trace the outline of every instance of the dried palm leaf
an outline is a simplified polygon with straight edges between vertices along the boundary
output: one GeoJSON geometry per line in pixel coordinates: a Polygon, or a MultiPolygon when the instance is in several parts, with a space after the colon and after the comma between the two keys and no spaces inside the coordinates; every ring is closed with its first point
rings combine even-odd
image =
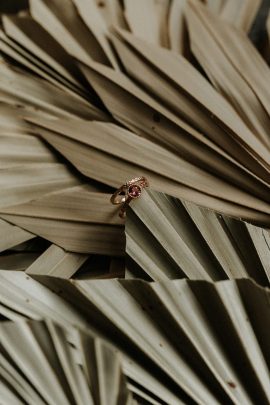
{"type": "Polygon", "coordinates": [[[112,211],[109,201],[110,195],[103,193],[92,192],[91,188],[86,185],[66,189],[54,193],[50,193],[40,198],[33,198],[22,204],[10,204],[0,209],[0,214],[1,218],[22,228],[28,231],[44,238],[72,252],[83,253],[94,253],[114,255],[118,256],[123,255],[124,249],[124,231],[122,221],[118,216],[117,210],[112,211]]]}
{"type": "Polygon", "coordinates": [[[206,6],[197,1],[161,1],[29,0],[30,8],[26,13],[2,18],[0,49],[4,55],[0,65],[0,249],[0,314],[3,321],[0,327],[4,338],[1,347],[0,368],[4,398],[12,405],[19,403],[124,403],[131,398],[129,391],[139,403],[162,404],[254,404],[268,404],[270,400],[269,383],[269,291],[248,280],[210,281],[250,275],[263,285],[269,284],[269,231],[228,217],[224,214],[269,226],[270,151],[268,134],[270,105],[268,89],[269,69],[246,37],[259,6],[259,1],[239,0],[208,1],[206,6]],[[141,280],[87,280],[122,275],[122,260],[117,258],[105,258],[106,266],[99,264],[104,259],[91,254],[124,255],[124,227],[109,199],[111,188],[137,175],[147,175],[153,189],[174,197],[150,191],[132,204],[127,221],[127,251],[133,263],[127,275],[162,281],[149,283],[141,280]],[[49,240],[53,245],[42,244],[36,235],[49,240]],[[194,206],[191,202],[214,210],[222,215],[194,206]],[[167,280],[185,276],[201,280],[167,280]],[[183,45],[188,30],[190,39],[183,45]],[[176,30],[176,18],[182,21],[176,30]]]}
{"type": "Polygon", "coordinates": [[[6,252],[0,256],[0,266],[1,270],[5,270],[8,271],[12,270],[17,271],[24,271],[29,267],[31,266],[34,261],[38,259],[41,253],[39,252],[31,252],[25,251],[19,252],[11,250],[11,251],[6,252]]]}
{"type": "Polygon", "coordinates": [[[153,0],[146,1],[140,0],[135,2],[131,0],[125,0],[124,4],[125,6],[125,17],[131,32],[137,37],[139,37],[151,43],[162,46],[168,47],[169,44],[167,35],[168,31],[167,24],[167,18],[170,2],[167,0],[160,2],[153,0]]]}
{"type": "MultiPolygon", "coordinates": [[[[44,77],[50,74],[46,67],[55,72],[54,78],[61,77],[89,94],[90,100],[79,96],[63,85],[60,89],[48,82],[12,69],[9,65],[3,64],[2,100],[14,106],[15,96],[13,89],[6,87],[10,81],[16,85],[16,89],[23,97],[20,101],[25,107],[26,116],[35,124],[34,133],[40,135],[69,160],[84,174],[112,186],[118,186],[116,179],[121,178],[123,170],[132,177],[142,168],[149,176],[154,188],[172,195],[192,201],[221,212],[265,224],[269,223],[269,167],[270,159],[265,130],[261,137],[250,129],[233,108],[233,100],[228,100],[217,92],[201,74],[187,60],[169,51],[140,39],[118,27],[138,31],[135,24],[140,24],[139,15],[148,7],[152,9],[153,23],[163,39],[154,43],[171,45],[163,38],[169,38],[169,27],[164,22],[164,16],[171,11],[169,2],[156,3],[149,0],[134,14],[130,9],[139,6],[127,1],[123,6],[114,2],[106,2],[97,6],[92,2],[93,15],[99,15],[100,31],[91,18],[84,14],[86,4],[83,0],[62,2],[54,0],[30,2],[30,14],[3,18],[3,42],[16,54],[38,68],[44,77]],[[106,123],[100,127],[90,126],[89,119],[110,120],[102,105],[95,106],[96,99],[85,79],[89,81],[115,119],[134,132],[106,123]],[[113,153],[98,135],[97,130],[111,137],[111,142],[115,142],[113,153]],[[164,178],[159,177],[161,155],[163,160],[170,161],[162,174],[164,178]],[[121,72],[111,47],[111,40],[125,71],[121,72]],[[53,121],[48,115],[69,118],[69,122],[53,121]],[[117,27],[113,32],[108,32],[108,27],[113,20],[117,27]],[[80,61],[79,66],[83,74],[79,74],[74,58],[80,61]],[[156,163],[144,158],[147,154],[156,159],[156,163]],[[38,108],[38,114],[29,115],[33,108],[38,108]],[[33,29],[41,34],[32,39],[33,29]],[[180,169],[172,171],[172,161],[180,169]],[[119,146],[119,142],[125,142],[125,151],[119,146]],[[131,147],[136,148],[136,153],[131,154],[131,147]]],[[[207,15],[198,2],[187,6],[184,12],[190,19],[191,9],[199,10],[203,15],[207,15]]],[[[218,12],[225,11],[230,9],[229,2],[223,3],[218,12]]],[[[220,21],[218,29],[222,33],[226,31],[226,23],[220,21]]],[[[243,8],[245,12],[251,6],[245,1],[243,8]]],[[[257,61],[264,70],[262,62],[256,54],[257,61]]],[[[60,245],[72,250],[72,244],[60,245]]],[[[251,81],[254,74],[249,72],[251,81]]],[[[59,244],[59,240],[49,239],[59,244]]]]}
{"type": "Polygon", "coordinates": [[[49,277],[54,277],[66,279],[73,278],[79,279],[102,278],[108,278],[123,277],[124,273],[124,261],[119,258],[96,255],[90,255],[70,253],[55,245],[52,245],[47,249],[34,261],[25,269],[27,274],[41,282],[43,282],[49,277]]]}
{"type": "MultiPolygon", "coordinates": [[[[59,297],[60,291],[56,294],[21,272],[12,272],[0,271],[1,275],[0,280],[1,297],[0,302],[0,314],[6,318],[15,321],[21,321],[27,319],[32,319],[41,320],[45,318],[53,321],[69,332],[75,327],[79,329],[108,341],[113,342],[109,335],[100,328],[96,328],[94,324],[88,322],[84,316],[73,306],[66,301],[59,297]]],[[[129,385],[135,393],[149,395],[152,404],[169,403],[182,404],[182,402],[166,383],[160,377],[153,374],[151,370],[145,369],[144,364],[140,365],[136,353],[134,358],[127,352],[120,342],[116,342],[115,347],[121,357],[124,373],[129,378],[129,385]]],[[[77,344],[70,334],[72,345],[77,344]]]]}
{"type": "Polygon", "coordinates": [[[20,244],[26,241],[33,239],[35,235],[18,227],[11,224],[3,220],[0,220],[0,252],[4,251],[20,244]]]}
{"type": "Polygon", "coordinates": [[[15,106],[21,106],[25,108],[35,109],[43,111],[43,113],[58,116],[68,117],[73,116],[98,119],[106,119],[106,114],[90,103],[90,100],[87,101],[73,92],[68,92],[61,89],[46,81],[13,67],[5,62],[0,65],[1,80],[0,87],[0,101],[15,106]]]}
{"type": "Polygon", "coordinates": [[[149,283],[143,281],[133,280],[75,281],[71,282],[60,280],[52,285],[56,292],[61,288],[63,297],[71,302],[80,312],[80,319],[73,308],[44,287],[19,272],[15,274],[1,272],[1,300],[6,309],[1,311],[9,319],[20,301],[22,314],[38,318],[44,312],[54,320],[59,319],[60,325],[72,323],[72,318],[66,314],[72,311],[75,324],[82,324],[102,335],[107,334],[107,339],[116,346],[125,359],[132,359],[130,372],[136,370],[135,364],[143,365],[145,372],[153,375],[153,382],[157,377],[160,382],[160,389],[165,386],[173,394],[178,395],[180,403],[240,403],[269,403],[269,340],[267,336],[270,321],[268,305],[269,291],[248,280],[230,280],[214,283],[203,281],[192,281],[180,280],[149,283]],[[9,290],[14,291],[10,297],[9,290]],[[62,304],[65,309],[62,314],[62,304]]]}
{"type": "Polygon", "coordinates": [[[127,240],[126,251],[130,261],[128,267],[127,277],[138,276],[155,280],[162,280],[186,277],[193,279],[218,280],[229,278],[251,277],[261,285],[269,285],[270,279],[270,268],[269,231],[235,219],[217,214],[212,211],[201,208],[193,204],[153,191],[145,191],[136,204],[132,204],[128,213],[125,231],[127,240]]]}
{"type": "Polygon", "coordinates": [[[80,17],[76,5],[72,0],[66,0],[62,1],[56,0],[49,0],[43,1],[37,0],[29,1],[30,12],[31,16],[53,36],[57,36],[57,40],[70,55],[86,63],[90,62],[93,59],[102,63],[111,65],[104,49],[100,44],[98,40],[80,17]]]}
{"type": "Polygon", "coordinates": [[[57,163],[57,159],[55,156],[44,143],[37,138],[33,136],[29,135],[17,134],[4,134],[4,131],[1,131],[0,140],[0,169],[4,168],[16,166],[21,166],[25,164],[52,163],[57,163]]]}
{"type": "Polygon", "coordinates": [[[185,54],[187,46],[187,35],[186,24],[185,20],[184,11],[186,4],[186,0],[172,0],[170,8],[168,12],[168,34],[170,46],[170,49],[180,54],[185,54]]]}
{"type": "Polygon", "coordinates": [[[73,404],[93,404],[130,405],[138,403],[132,400],[132,396],[123,373],[120,359],[113,349],[100,339],[89,334],[75,329],[66,330],[49,321],[43,322],[32,321],[28,322],[4,323],[0,326],[1,331],[2,351],[0,371],[2,378],[2,382],[6,390],[3,399],[7,405],[16,399],[19,403],[21,399],[29,404],[54,404],[58,403],[73,404]],[[69,343],[71,335],[73,344],[69,343]]]}
{"type": "Polygon", "coordinates": [[[18,224],[18,228],[10,226],[10,230],[18,231],[18,242],[11,245],[13,236],[4,234],[1,250],[10,248],[21,242],[20,238],[28,235],[32,238],[33,234],[41,236],[71,251],[87,253],[101,253],[122,255],[124,250],[122,222],[111,208],[109,201],[110,195],[98,192],[101,188],[95,184],[85,184],[85,179],[82,179],[68,168],[64,161],[55,156],[51,149],[41,140],[28,134],[29,126],[24,125],[18,117],[14,120],[14,110],[5,108],[3,114],[7,113],[7,121],[3,121],[0,139],[0,169],[2,173],[0,182],[1,186],[0,205],[2,209],[2,218],[13,224],[18,224]],[[12,121],[8,120],[9,115],[12,121]],[[104,205],[104,210],[100,207],[104,205]]]}
{"type": "MultiPolygon", "coordinates": [[[[81,121],[43,120],[39,118],[31,118],[27,120],[43,128],[34,130],[75,165],[75,167],[85,175],[112,186],[117,186],[117,179],[121,178],[123,172],[130,178],[143,173],[148,177],[153,188],[181,198],[197,202],[215,210],[219,210],[238,217],[241,216],[261,222],[267,223],[269,211],[268,204],[219,179],[185,160],[165,148],[113,124],[81,121]],[[125,155],[122,149],[125,144],[125,155]],[[159,165],[162,158],[163,166],[159,165]],[[237,207],[237,202],[241,207],[237,207]]],[[[260,188],[259,194],[263,193],[267,199],[265,185],[260,188]]],[[[206,157],[201,150],[200,154],[206,162],[206,157]]]]}
{"type": "Polygon", "coordinates": [[[232,28],[230,25],[222,24],[203,8],[190,1],[187,11],[187,18],[191,41],[191,47],[194,54],[214,85],[224,97],[228,99],[256,137],[269,148],[269,138],[268,134],[270,105],[270,93],[265,83],[269,81],[270,77],[269,68],[245,35],[241,32],[232,28]],[[204,43],[209,44],[202,53],[201,49],[204,43]]]}
{"type": "Polygon", "coordinates": [[[214,12],[218,14],[222,19],[229,22],[238,28],[242,30],[247,33],[249,32],[256,16],[262,3],[262,0],[224,0],[207,0],[206,2],[209,9],[214,12]]]}
{"type": "Polygon", "coordinates": [[[78,11],[80,16],[90,31],[96,39],[99,45],[102,49],[108,60],[110,65],[111,65],[116,69],[118,69],[118,62],[116,57],[111,46],[108,38],[109,30],[106,21],[106,19],[99,10],[99,3],[96,4],[95,0],[74,0],[73,2],[78,11]],[[91,9],[91,12],[88,10],[91,9]]]}
{"type": "Polygon", "coordinates": [[[88,256],[86,255],[71,253],[66,252],[61,248],[52,244],[37,260],[28,267],[26,273],[33,276],[38,275],[52,275],[60,278],[64,276],[66,278],[70,278],[83,264],[87,260],[88,256]]]}
{"type": "Polygon", "coordinates": [[[78,185],[79,182],[77,178],[73,175],[65,164],[57,163],[30,163],[26,165],[23,164],[14,166],[0,168],[1,175],[0,180],[1,193],[0,200],[0,206],[5,207],[23,203],[39,197],[48,193],[56,191],[78,185]]]}

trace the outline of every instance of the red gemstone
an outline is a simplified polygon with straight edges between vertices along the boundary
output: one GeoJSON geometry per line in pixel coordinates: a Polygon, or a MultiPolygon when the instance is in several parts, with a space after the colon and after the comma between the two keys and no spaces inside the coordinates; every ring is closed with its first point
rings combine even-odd
{"type": "Polygon", "coordinates": [[[133,198],[138,198],[141,194],[141,188],[137,185],[131,185],[130,187],[129,185],[128,192],[129,196],[133,198]]]}

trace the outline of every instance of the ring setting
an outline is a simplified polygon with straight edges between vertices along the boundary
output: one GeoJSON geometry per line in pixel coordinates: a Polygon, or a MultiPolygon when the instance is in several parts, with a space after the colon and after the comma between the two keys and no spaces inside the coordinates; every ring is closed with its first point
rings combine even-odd
{"type": "Polygon", "coordinates": [[[141,194],[142,190],[140,186],[138,185],[131,185],[130,187],[129,185],[128,192],[128,196],[129,196],[134,199],[139,198],[141,194]]]}
{"type": "Polygon", "coordinates": [[[110,200],[112,204],[122,204],[119,214],[120,217],[123,218],[126,216],[126,210],[129,204],[133,199],[137,199],[141,196],[143,189],[144,188],[149,186],[147,179],[143,176],[140,177],[137,177],[129,181],[128,181],[116,190],[114,194],[112,195],[110,200]]]}

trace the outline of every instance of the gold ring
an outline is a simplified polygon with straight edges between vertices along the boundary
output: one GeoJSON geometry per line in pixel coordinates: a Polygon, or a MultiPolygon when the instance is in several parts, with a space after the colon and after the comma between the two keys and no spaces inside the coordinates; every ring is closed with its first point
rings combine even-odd
{"type": "Polygon", "coordinates": [[[142,193],[143,188],[148,187],[149,183],[147,179],[143,176],[141,176],[128,181],[116,190],[114,194],[111,196],[110,200],[112,204],[122,204],[122,206],[120,210],[119,215],[121,218],[124,218],[126,214],[126,210],[130,202],[134,199],[136,199],[140,197],[142,193]]]}

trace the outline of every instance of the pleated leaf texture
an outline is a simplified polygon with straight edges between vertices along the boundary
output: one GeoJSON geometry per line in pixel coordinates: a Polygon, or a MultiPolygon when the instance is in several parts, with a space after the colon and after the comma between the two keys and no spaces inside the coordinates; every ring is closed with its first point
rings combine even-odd
{"type": "MultiPolygon", "coordinates": [[[[3,56],[0,67],[0,158],[1,181],[0,202],[1,233],[12,224],[20,230],[21,240],[37,235],[70,252],[84,254],[124,255],[124,239],[123,222],[117,217],[117,209],[109,204],[110,193],[128,179],[141,175],[148,178],[153,189],[206,207],[223,214],[247,220],[266,227],[270,225],[269,190],[270,151],[268,138],[270,99],[268,84],[270,78],[269,67],[253,45],[247,35],[253,24],[260,6],[260,1],[208,1],[205,5],[195,0],[153,1],[108,1],[100,2],[81,0],[29,0],[29,9],[14,15],[3,15],[0,36],[0,49],[3,56]]],[[[3,241],[5,246],[15,245],[15,241],[3,241]]]]}
{"type": "Polygon", "coordinates": [[[126,277],[130,278],[139,277],[159,281],[186,277],[192,279],[202,279],[215,281],[230,278],[245,278],[250,277],[260,284],[269,287],[270,277],[270,243],[269,232],[262,228],[240,220],[219,214],[191,203],[151,190],[145,190],[139,200],[132,204],[128,210],[125,230],[126,236],[127,269],[126,277]]]}
{"type": "Polygon", "coordinates": [[[68,331],[49,321],[30,321],[26,322],[2,322],[0,326],[3,349],[1,359],[1,400],[6,404],[23,404],[23,403],[40,405],[47,404],[65,404],[136,405],[137,401],[133,401],[132,396],[127,387],[126,381],[123,374],[119,357],[111,347],[107,345],[100,339],[92,336],[88,333],[72,328],[68,331]]]}
{"type": "Polygon", "coordinates": [[[61,405],[210,404],[270,404],[269,292],[270,156],[269,126],[270,122],[269,17],[261,23],[268,39],[263,50],[258,51],[252,33],[260,18],[262,2],[257,0],[40,0],[1,2],[0,9],[29,7],[15,14],[0,14],[0,334],[0,400],[6,405],[40,404],[61,405]],[[110,204],[111,193],[128,180],[143,175],[149,180],[151,188],[129,206],[126,222],[118,216],[119,208],[110,204]]]}
{"type": "MultiPolygon", "coordinates": [[[[98,368],[104,354],[94,351],[91,364],[86,363],[95,347],[96,339],[104,338],[117,350],[120,361],[123,365],[123,374],[128,379],[127,387],[140,404],[144,397],[149,404],[180,404],[185,403],[212,404],[268,404],[270,396],[269,387],[269,358],[270,351],[268,334],[270,325],[269,306],[269,290],[259,286],[247,279],[213,282],[189,280],[170,280],[159,282],[149,282],[141,280],[81,280],[69,281],[60,279],[53,284],[54,292],[22,273],[1,271],[1,314],[8,320],[0,326],[3,331],[1,368],[6,386],[5,392],[13,397],[32,394],[26,382],[30,378],[39,382],[30,388],[43,397],[45,390],[47,403],[53,404],[48,396],[53,396],[56,389],[61,389],[61,381],[69,380],[63,392],[75,394],[80,384],[91,384],[98,368]],[[43,378],[45,367],[51,362],[59,383],[48,394],[50,373],[43,378]],[[40,319],[44,317],[52,320],[46,323],[34,322],[25,323],[25,318],[40,319]],[[38,360],[45,357],[44,370],[39,362],[38,372],[34,375],[38,360]],[[82,346],[78,343],[82,338],[93,342],[82,346]],[[6,363],[7,358],[12,360],[9,369],[6,363]],[[87,333],[98,337],[89,337],[87,333]],[[11,373],[11,367],[17,372],[11,373]]],[[[101,388],[105,378],[121,380],[114,373],[115,360],[111,359],[110,349],[105,357],[112,367],[103,369],[101,388]]],[[[113,384],[114,392],[119,392],[124,388],[118,384],[113,384]]],[[[89,391],[81,388],[77,394],[81,397],[89,391]]],[[[111,388],[110,384],[104,387],[105,391],[111,388]]]]}

